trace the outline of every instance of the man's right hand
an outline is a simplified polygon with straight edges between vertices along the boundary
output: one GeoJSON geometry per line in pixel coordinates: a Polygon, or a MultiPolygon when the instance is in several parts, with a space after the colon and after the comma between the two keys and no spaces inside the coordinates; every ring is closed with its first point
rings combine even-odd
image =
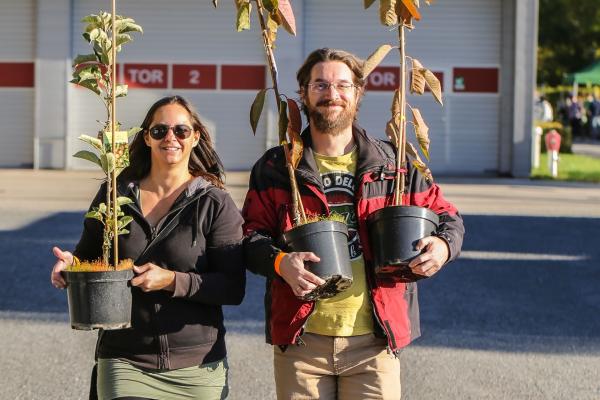
{"type": "Polygon", "coordinates": [[[293,252],[283,256],[280,263],[279,270],[280,274],[292,289],[293,293],[298,297],[302,297],[309,293],[317,287],[325,283],[325,281],[309,271],[305,268],[304,263],[306,261],[319,262],[321,259],[311,252],[293,252]]]}

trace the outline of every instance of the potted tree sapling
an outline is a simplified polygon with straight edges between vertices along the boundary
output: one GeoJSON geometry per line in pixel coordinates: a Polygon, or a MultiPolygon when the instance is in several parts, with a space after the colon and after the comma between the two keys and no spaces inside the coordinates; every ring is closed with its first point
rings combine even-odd
{"type": "Polygon", "coordinates": [[[68,299],[71,325],[74,329],[121,329],[130,327],[132,297],[129,282],[133,275],[133,260],[118,260],[118,236],[128,233],[127,226],[133,218],[124,214],[122,207],[134,201],[126,197],[117,197],[116,180],[119,173],[129,164],[128,153],[128,138],[138,132],[140,128],[133,128],[128,131],[120,131],[120,125],[116,120],[115,98],[127,96],[127,85],[116,85],[116,55],[124,44],[132,40],[131,32],[142,32],[142,28],[132,19],[115,15],[113,2],[113,13],[102,12],[86,16],[82,21],[86,24],[83,34],[84,39],[93,46],[93,54],[78,55],[73,62],[73,77],[72,82],[95,93],[102,101],[106,109],[107,116],[102,128],[97,137],[82,135],[78,138],[91,146],[94,151],[83,150],[76,153],[74,157],[88,160],[101,168],[105,175],[106,191],[105,201],[88,211],[84,217],[96,220],[103,225],[102,258],[97,260],[80,260],[74,258],[74,263],[61,272],[67,284],[68,299]]]}
{"type": "Polygon", "coordinates": [[[250,125],[255,133],[264,104],[267,91],[272,89],[276,99],[279,117],[279,143],[283,147],[291,190],[291,195],[293,228],[282,234],[281,241],[285,251],[312,252],[321,258],[319,262],[306,262],[306,268],[326,282],[303,297],[304,301],[330,297],[352,286],[352,272],[348,248],[348,231],[344,216],[338,214],[322,215],[306,215],[296,177],[296,170],[304,152],[303,144],[300,134],[302,126],[300,110],[296,101],[280,93],[278,86],[278,72],[273,51],[277,33],[277,29],[281,26],[292,35],[296,34],[294,14],[289,0],[236,0],[237,14],[237,30],[250,29],[250,17],[254,3],[261,29],[263,45],[273,86],[259,91],[252,104],[250,112],[250,125]]]}
{"type": "MultiPolygon", "coordinates": [[[[439,222],[438,215],[428,208],[409,205],[408,196],[405,192],[407,173],[407,153],[411,156],[410,163],[423,174],[428,182],[433,180],[430,170],[422,160],[416,147],[408,141],[406,135],[407,127],[406,108],[410,108],[412,116],[412,123],[420,151],[429,161],[429,141],[428,128],[418,109],[409,105],[406,100],[407,72],[407,61],[411,62],[410,81],[410,92],[421,96],[427,87],[437,102],[443,106],[440,82],[434,74],[417,60],[406,55],[405,48],[405,32],[413,29],[412,20],[420,20],[419,0],[404,0],[392,1],[380,0],[380,22],[387,26],[397,25],[400,57],[400,86],[395,92],[391,108],[392,116],[386,126],[386,133],[397,150],[397,158],[395,182],[395,191],[393,203],[371,214],[367,221],[373,256],[375,272],[379,274],[391,274],[401,281],[410,282],[426,277],[412,272],[408,265],[410,261],[421,253],[414,247],[419,240],[436,232],[439,222]]],[[[365,77],[372,71],[393,47],[389,45],[382,45],[366,60],[364,72],[365,77]]],[[[369,7],[375,0],[365,0],[365,8],[369,7]]]]}

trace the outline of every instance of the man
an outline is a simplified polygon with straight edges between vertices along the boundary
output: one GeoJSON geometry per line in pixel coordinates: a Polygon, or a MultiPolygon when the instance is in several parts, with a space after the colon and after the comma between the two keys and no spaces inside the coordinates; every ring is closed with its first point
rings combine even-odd
{"type": "MultiPolygon", "coordinates": [[[[320,215],[335,211],[345,214],[350,232],[349,244],[354,282],[350,288],[332,298],[309,302],[300,299],[324,281],[304,268],[304,261],[319,261],[318,254],[303,252],[284,253],[277,245],[281,234],[292,227],[290,187],[282,147],[271,148],[253,167],[249,189],[243,209],[246,259],[249,270],[267,277],[267,292],[265,296],[267,342],[274,345],[274,369],[278,399],[354,399],[361,398],[400,399],[400,377],[399,350],[420,334],[419,329],[416,284],[397,282],[375,276],[372,268],[366,224],[367,214],[382,206],[392,196],[395,171],[394,151],[390,144],[370,137],[354,122],[365,84],[360,59],[341,50],[319,49],[310,54],[297,74],[300,95],[310,126],[303,132],[304,152],[297,170],[298,183],[307,213],[320,215]]],[[[409,264],[413,272],[429,277],[459,254],[463,233],[462,219],[455,208],[443,198],[437,186],[426,182],[419,172],[408,166],[407,199],[412,204],[430,208],[440,216],[440,227],[436,235],[424,238],[416,246],[424,251],[409,264]]]]}

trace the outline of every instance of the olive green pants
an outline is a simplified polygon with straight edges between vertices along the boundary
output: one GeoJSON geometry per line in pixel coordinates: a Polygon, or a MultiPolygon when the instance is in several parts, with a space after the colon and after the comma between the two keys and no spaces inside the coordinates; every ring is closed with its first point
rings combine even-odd
{"type": "Polygon", "coordinates": [[[215,400],[225,399],[228,394],[228,365],[226,359],[211,363],[198,366],[167,371],[162,371],[143,369],[136,367],[125,361],[117,359],[98,359],[98,377],[97,386],[99,400],[108,400],[123,397],[138,397],[161,400],[178,399],[192,399],[215,400]]]}

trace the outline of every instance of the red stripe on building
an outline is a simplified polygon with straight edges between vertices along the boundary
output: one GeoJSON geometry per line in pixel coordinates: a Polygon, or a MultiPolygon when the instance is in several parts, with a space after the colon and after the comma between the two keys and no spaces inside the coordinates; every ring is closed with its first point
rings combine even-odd
{"type": "Polygon", "coordinates": [[[264,89],[266,86],[266,67],[263,65],[252,66],[234,65],[221,65],[221,89],[230,90],[236,89],[241,90],[255,90],[264,89]]]}
{"type": "MultiPolygon", "coordinates": [[[[400,78],[400,67],[378,67],[371,72],[367,78],[367,84],[366,89],[370,91],[393,91],[399,88],[400,78]]],[[[433,72],[440,82],[441,87],[443,92],[444,84],[444,76],[443,72],[433,72]]]]}
{"type": "Polygon", "coordinates": [[[168,68],[167,64],[124,64],[123,73],[124,83],[128,84],[130,88],[168,88],[168,68]]]}
{"type": "Polygon", "coordinates": [[[470,93],[498,93],[499,87],[499,72],[498,68],[453,68],[453,92],[470,93]]]}
{"type": "Polygon", "coordinates": [[[217,80],[216,75],[216,65],[173,65],[172,70],[173,88],[178,89],[216,89],[216,84],[217,80]]]}
{"type": "Polygon", "coordinates": [[[34,62],[29,62],[23,63],[19,62],[0,62],[0,87],[34,87],[34,62]]]}

